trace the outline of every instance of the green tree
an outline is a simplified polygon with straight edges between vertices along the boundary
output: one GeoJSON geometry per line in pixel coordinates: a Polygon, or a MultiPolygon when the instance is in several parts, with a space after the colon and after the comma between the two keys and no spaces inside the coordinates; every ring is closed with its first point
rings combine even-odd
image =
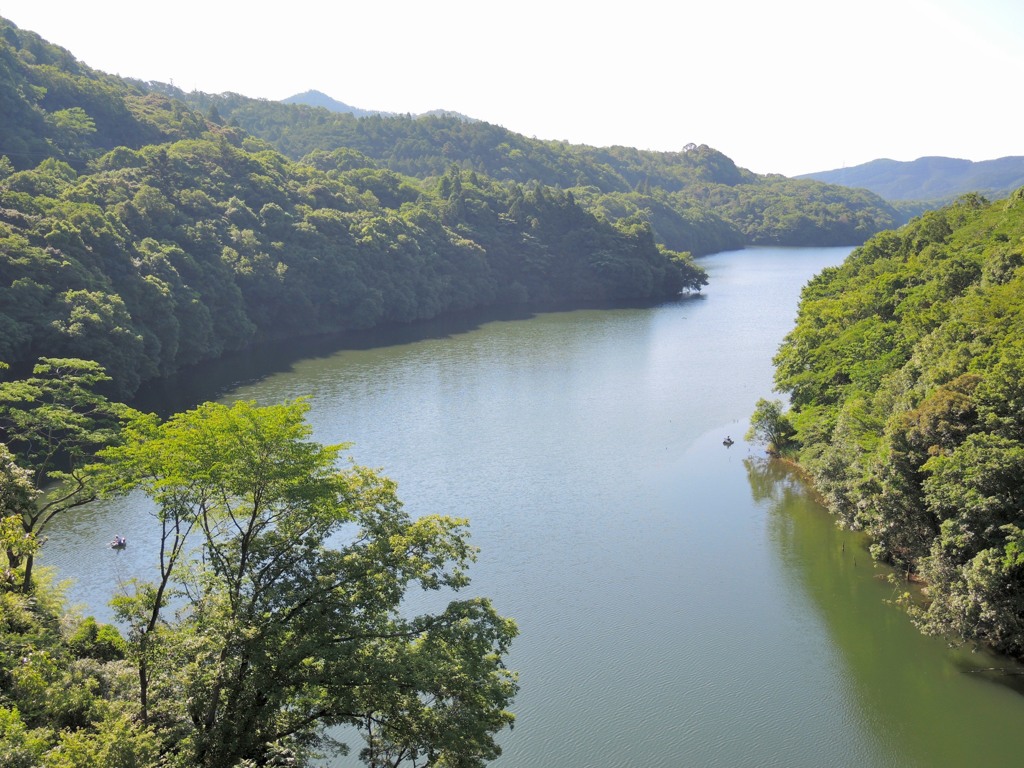
{"type": "Polygon", "coordinates": [[[305,758],[329,725],[350,724],[361,730],[368,742],[362,756],[369,766],[426,765],[476,766],[501,753],[493,737],[514,718],[506,709],[518,686],[502,661],[517,630],[513,622],[498,615],[486,599],[453,600],[442,612],[406,618],[399,609],[409,587],[454,591],[469,584],[466,569],[476,553],[466,540],[465,521],[430,515],[413,521],[403,510],[392,481],[362,467],[337,468],[341,447],[310,442],[304,401],[261,408],[243,401],[229,407],[210,403],[161,423],[127,431],[126,442],[103,453],[120,472],[107,478],[116,490],[138,484],[155,500],[163,530],[160,579],[114,601],[119,617],[129,625],[130,653],[139,665],[145,716],[159,726],[179,764],[227,768],[247,759],[261,764],[274,754],[305,758]],[[185,607],[172,617],[166,607],[169,596],[185,607]],[[181,556],[192,545],[199,546],[199,557],[181,556]]]}
{"type": "Polygon", "coordinates": [[[749,441],[764,445],[769,453],[776,454],[781,452],[788,447],[794,434],[793,428],[784,410],[783,403],[779,400],[769,400],[761,398],[756,403],[755,410],[751,417],[750,427],[744,437],[749,441]]]}
{"type": "Polygon", "coordinates": [[[31,595],[0,589],[0,731],[0,765],[4,768],[138,768],[157,765],[159,743],[152,731],[142,726],[134,715],[137,707],[123,694],[130,689],[130,673],[121,662],[106,663],[100,657],[122,642],[115,628],[88,619],[76,626],[74,615],[69,615],[58,591],[41,580],[31,595]]]}
{"type": "Polygon", "coordinates": [[[923,485],[928,507],[941,522],[940,533],[933,543],[930,555],[923,558],[921,570],[933,593],[927,608],[913,611],[917,623],[925,631],[988,644],[1003,652],[1019,655],[1024,651],[1024,506],[1024,445],[998,435],[982,433],[971,435],[950,454],[934,456],[924,465],[929,474],[923,485]]]}
{"type": "Polygon", "coordinates": [[[39,540],[32,532],[26,532],[24,528],[24,519],[33,513],[39,490],[33,486],[30,472],[17,464],[15,458],[3,443],[0,443],[0,547],[7,557],[7,565],[0,576],[0,582],[7,586],[15,585],[17,577],[15,570],[26,558],[32,555],[38,550],[39,540]]]}

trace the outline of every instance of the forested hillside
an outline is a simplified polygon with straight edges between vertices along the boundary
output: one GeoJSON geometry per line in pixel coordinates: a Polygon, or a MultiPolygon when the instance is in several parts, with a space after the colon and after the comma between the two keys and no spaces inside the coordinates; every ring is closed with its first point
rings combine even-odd
{"type": "Polygon", "coordinates": [[[760,176],[737,166],[717,149],[689,144],[677,152],[653,152],[624,147],[601,148],[528,138],[491,124],[448,115],[356,117],[309,106],[294,106],[231,94],[186,93],[166,85],[148,84],[180,99],[206,114],[213,113],[268,141],[294,160],[342,146],[354,149],[387,170],[423,178],[443,174],[451,164],[500,180],[524,184],[534,181],[571,190],[601,215],[650,221],[656,240],[669,248],[698,255],[749,244],[837,245],[862,243],[869,235],[902,222],[901,214],[881,198],[865,191],[778,176],[760,176]]]}
{"type": "Polygon", "coordinates": [[[0,128],[0,359],[22,369],[41,355],[85,357],[100,362],[113,377],[119,394],[128,396],[144,381],[258,341],[418,320],[461,310],[503,304],[566,305],[623,300],[661,300],[705,284],[704,272],[686,256],[656,246],[648,224],[638,218],[613,224],[583,209],[570,193],[538,182],[506,184],[449,163],[439,176],[420,181],[383,168],[351,149],[318,152],[299,163],[242,130],[198,114],[182,102],[93,71],[35,35],[5,24],[0,42],[0,128]]]}
{"type": "Polygon", "coordinates": [[[843,265],[824,271],[804,288],[797,323],[776,355],[776,384],[791,397],[791,409],[776,432],[777,442],[785,442],[789,425],[794,429],[793,448],[840,519],[871,534],[874,554],[927,582],[927,603],[911,608],[915,619],[924,630],[984,642],[1015,656],[1024,656],[1024,192],[1022,188],[1006,200],[990,203],[973,194],[946,208],[930,212],[898,231],[881,234],[853,252],[843,265]]]}
{"type": "Polygon", "coordinates": [[[454,167],[427,183],[375,168],[344,150],[302,163],[173,99],[90,70],[64,51],[0,21],[0,437],[0,763],[4,768],[305,766],[348,749],[328,734],[343,725],[363,764],[376,768],[406,764],[482,765],[502,753],[494,737],[515,719],[508,708],[519,686],[504,660],[518,629],[481,595],[457,599],[476,554],[462,519],[406,512],[387,477],[342,460],[347,446],[312,442],[304,400],[268,406],[207,404],[163,422],[108,398],[130,395],[141,382],[258,341],[412,320],[481,305],[659,300],[705,284],[704,273],[686,257],[658,247],[644,224],[617,227],[580,209],[571,194],[539,185],[503,184],[454,167]],[[152,497],[135,511],[150,524],[141,544],[151,568],[119,583],[110,603],[124,634],[66,606],[49,573],[33,566],[54,519],[99,498],[135,489],[152,497]],[[448,604],[434,613],[406,615],[406,591],[443,591],[448,604]]]}
{"type": "Polygon", "coordinates": [[[893,223],[893,210],[875,196],[819,183],[753,175],[713,148],[690,146],[677,153],[646,152],[622,147],[601,149],[528,139],[495,126],[448,115],[367,117],[225,95],[186,94],[171,87],[126,80],[97,72],[34,34],[0,20],[0,358],[22,373],[37,357],[70,355],[98,360],[112,376],[119,395],[131,395],[141,382],[261,341],[413,321],[464,310],[501,305],[543,306],[661,300],[705,285],[704,272],[688,257],[752,243],[852,244],[893,223]]]}

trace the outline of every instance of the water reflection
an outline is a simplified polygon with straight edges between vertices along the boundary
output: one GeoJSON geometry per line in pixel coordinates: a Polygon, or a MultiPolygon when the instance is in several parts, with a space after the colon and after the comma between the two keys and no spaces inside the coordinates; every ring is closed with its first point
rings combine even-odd
{"type": "Polygon", "coordinates": [[[994,766],[1019,766],[1024,743],[1023,667],[981,651],[951,649],[943,639],[921,636],[893,600],[905,587],[891,581],[892,570],[871,561],[864,535],[839,529],[795,471],[779,460],[748,459],[744,462],[753,499],[768,511],[767,532],[791,585],[805,594],[820,616],[860,708],[862,721],[872,730],[876,739],[899,765],[952,766],[979,764],[994,766]]]}
{"type": "MultiPolygon", "coordinates": [[[[330,358],[344,351],[374,350],[444,339],[477,331],[486,323],[522,321],[535,317],[539,309],[510,306],[466,311],[408,324],[397,324],[265,343],[190,367],[174,375],[144,384],[130,404],[137,409],[158,414],[164,417],[192,408],[203,402],[222,399],[229,393],[275,375],[294,372],[296,364],[305,361],[330,358]]],[[[601,306],[602,310],[652,307],[651,303],[623,302],[601,306]]],[[[704,298],[701,293],[679,297],[678,302],[698,301],[704,298]]]]}

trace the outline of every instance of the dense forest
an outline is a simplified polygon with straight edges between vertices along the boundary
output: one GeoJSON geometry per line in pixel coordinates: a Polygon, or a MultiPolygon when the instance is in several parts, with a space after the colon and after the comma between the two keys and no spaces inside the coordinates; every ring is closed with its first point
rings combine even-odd
{"type": "Polygon", "coordinates": [[[494,125],[449,114],[360,117],[309,106],[292,106],[230,94],[187,93],[166,85],[138,83],[140,87],[155,88],[205,113],[238,125],[297,160],[341,145],[355,150],[391,171],[422,178],[440,175],[452,164],[502,181],[523,184],[533,181],[573,191],[577,198],[613,222],[639,217],[650,223],[656,240],[669,248],[699,255],[750,244],[813,245],[845,245],[862,243],[870,234],[903,222],[902,214],[878,196],[867,191],[774,175],[761,176],[736,166],[731,159],[709,146],[688,144],[678,152],[645,151],[622,146],[601,148],[528,138],[494,125]]]}
{"type": "Polygon", "coordinates": [[[67,53],[8,25],[0,48],[4,127],[0,178],[0,359],[22,367],[40,355],[74,355],[99,361],[113,377],[119,395],[131,395],[141,382],[264,340],[408,322],[462,310],[504,304],[549,305],[662,300],[705,285],[705,274],[687,256],[658,247],[641,216],[612,223],[583,209],[571,192],[537,183],[505,183],[450,164],[437,176],[422,181],[380,167],[350,148],[321,151],[298,163],[241,130],[209,121],[183,103],[86,69],[67,53]]]}
{"type": "Polygon", "coordinates": [[[142,382],[262,341],[415,321],[470,309],[500,306],[574,306],[621,301],[659,301],[703,287],[707,278],[690,256],[754,243],[853,244],[893,224],[894,211],[876,196],[814,182],[755,176],[708,146],[690,147],[678,153],[643,152],[621,147],[600,149],[527,139],[495,126],[448,115],[356,117],[312,107],[179,91],[99,73],[34,34],[0,20],[0,357],[22,374],[39,355],[84,357],[102,363],[118,396],[130,396],[142,382]]]}
{"type": "Polygon", "coordinates": [[[949,207],[928,213],[898,231],[880,234],[852,252],[844,264],[818,274],[803,290],[797,322],[776,355],[776,388],[790,396],[789,412],[763,400],[754,419],[755,435],[796,456],[841,521],[871,534],[873,554],[927,585],[921,602],[909,590],[905,599],[915,621],[927,632],[988,644],[1005,653],[1024,657],[1024,207],[1023,189],[993,204],[976,195],[965,196],[949,207]]]}

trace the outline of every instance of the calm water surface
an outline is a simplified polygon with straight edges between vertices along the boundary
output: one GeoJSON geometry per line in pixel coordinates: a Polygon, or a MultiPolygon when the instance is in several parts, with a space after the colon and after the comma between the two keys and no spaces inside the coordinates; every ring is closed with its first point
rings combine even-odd
{"type": "MultiPolygon", "coordinates": [[[[799,481],[740,440],[757,398],[771,394],[771,357],[793,322],[800,287],[823,267],[841,262],[849,249],[758,249],[726,253],[702,260],[712,280],[703,296],[650,308],[555,313],[444,332],[437,324],[427,338],[393,338],[383,347],[344,350],[276,366],[277,373],[224,394],[269,403],[308,394],[316,440],[353,442],[351,456],[392,476],[410,512],[467,516],[480,553],[471,590],[488,596],[521,627],[509,664],[520,673],[516,729],[501,736],[505,753],[494,765],[509,768],[676,768],[680,766],[1017,766],[1024,751],[1024,697],[1010,685],[1021,678],[976,671],[1005,663],[921,637],[888,601],[895,594],[857,536],[837,530],[799,481]],[[729,449],[721,444],[727,433],[738,441],[729,449]]],[[[119,581],[144,572],[153,561],[145,499],[89,507],[53,528],[41,559],[75,581],[68,594],[100,617],[110,619],[106,602],[119,581]],[[115,532],[128,535],[129,548],[117,554],[104,547],[115,532]]]]}

